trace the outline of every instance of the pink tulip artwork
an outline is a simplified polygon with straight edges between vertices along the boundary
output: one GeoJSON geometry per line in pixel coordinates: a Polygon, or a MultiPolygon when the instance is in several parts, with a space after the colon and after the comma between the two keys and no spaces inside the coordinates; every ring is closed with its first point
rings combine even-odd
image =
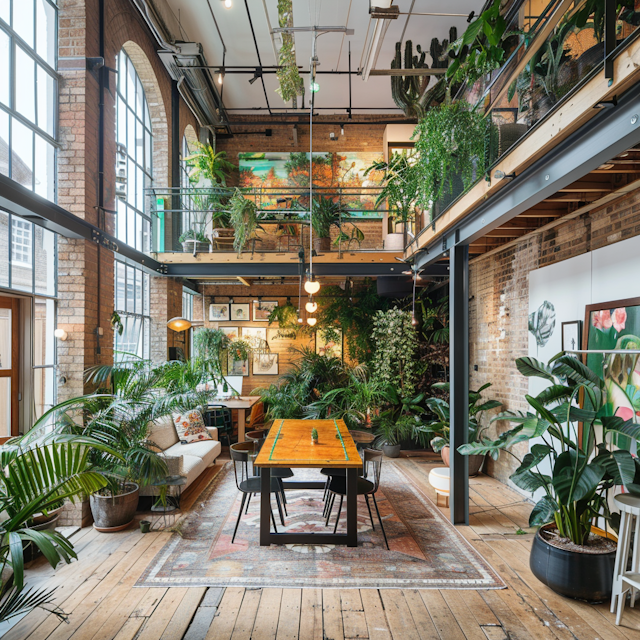
{"type": "Polygon", "coordinates": [[[623,307],[614,309],[612,316],[612,323],[614,328],[618,333],[625,329],[625,325],[627,318],[627,314],[626,309],[623,307]]]}
{"type": "Polygon", "coordinates": [[[607,330],[611,328],[612,324],[611,314],[609,310],[602,310],[593,314],[592,319],[593,326],[598,329],[603,330],[607,330]]]}

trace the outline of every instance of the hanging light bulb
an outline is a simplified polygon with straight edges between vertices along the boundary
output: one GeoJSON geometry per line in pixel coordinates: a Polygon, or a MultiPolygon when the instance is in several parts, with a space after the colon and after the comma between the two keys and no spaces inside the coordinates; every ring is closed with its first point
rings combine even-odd
{"type": "Polygon", "coordinates": [[[299,324],[302,324],[303,322],[303,318],[299,317],[297,320],[299,324]]]}
{"type": "Polygon", "coordinates": [[[232,0],[224,0],[224,4],[226,8],[231,8],[232,4],[232,0]]]}
{"type": "Polygon", "coordinates": [[[419,323],[414,313],[413,315],[412,313],[411,324],[413,327],[417,327],[419,323]]]}
{"type": "Polygon", "coordinates": [[[320,287],[320,283],[313,279],[313,275],[311,275],[304,285],[304,288],[307,293],[311,295],[315,294],[319,291],[320,287]]]}
{"type": "Polygon", "coordinates": [[[222,85],[223,83],[223,79],[224,75],[223,72],[219,72],[217,80],[218,82],[218,84],[222,85]]]}
{"type": "Polygon", "coordinates": [[[314,327],[317,321],[317,320],[315,317],[308,317],[307,320],[308,325],[314,327]]]}
{"type": "Polygon", "coordinates": [[[317,310],[318,306],[316,302],[310,297],[309,301],[305,304],[305,308],[308,313],[315,313],[317,310]]]}

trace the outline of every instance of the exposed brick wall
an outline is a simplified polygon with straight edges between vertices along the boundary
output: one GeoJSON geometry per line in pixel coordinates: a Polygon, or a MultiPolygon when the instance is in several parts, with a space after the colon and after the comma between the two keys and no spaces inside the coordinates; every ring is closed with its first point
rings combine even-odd
{"type": "Polygon", "coordinates": [[[168,347],[178,346],[184,349],[185,334],[176,332],[167,327],[167,322],[172,318],[182,316],[182,284],[173,278],[159,277],[152,277],[150,281],[150,291],[151,339],[150,356],[152,361],[158,363],[166,361],[168,357],[168,347]]]}
{"type": "MultiPolygon", "coordinates": [[[[73,214],[113,233],[115,228],[114,215],[108,212],[115,209],[115,103],[115,75],[109,72],[111,92],[105,91],[104,207],[107,211],[101,216],[98,211],[99,121],[100,90],[96,76],[86,71],[85,57],[99,57],[99,6],[97,0],[60,0],[58,37],[60,64],[59,130],[61,147],[58,153],[58,203],[73,214]]],[[[59,388],[58,398],[62,400],[85,392],[81,372],[90,365],[111,363],[113,358],[113,336],[110,326],[114,295],[113,282],[113,254],[89,242],[60,238],[58,262],[59,276],[58,324],[68,332],[68,340],[58,343],[58,359],[61,375],[67,377],[67,383],[59,388]],[[95,330],[99,326],[105,333],[100,339],[100,355],[95,330]]],[[[105,5],[105,66],[115,68],[117,54],[123,46],[134,63],[145,89],[152,119],[154,142],[154,176],[157,186],[170,185],[171,149],[171,79],[156,54],[157,45],[137,11],[128,0],[109,0],[105,5]]],[[[152,344],[157,344],[157,356],[178,339],[167,334],[166,319],[181,314],[181,286],[169,280],[162,286],[166,295],[151,299],[155,314],[161,319],[152,333],[152,344]]],[[[189,124],[197,131],[197,121],[181,100],[179,116],[181,131],[189,124]]]]}
{"type": "MultiPolygon", "coordinates": [[[[489,381],[493,385],[484,395],[504,402],[504,409],[525,410],[528,406],[523,396],[528,392],[528,380],[519,374],[514,363],[515,358],[528,354],[529,274],[531,270],[562,261],[640,234],[640,189],[602,208],[559,224],[552,228],[528,235],[501,250],[472,261],[470,267],[470,295],[469,312],[470,334],[470,387],[477,388],[489,381]]],[[[517,465],[515,458],[502,453],[498,461],[489,460],[486,468],[489,473],[505,483],[517,465]]],[[[513,452],[520,457],[527,451],[527,445],[523,443],[513,452]]],[[[507,425],[499,422],[498,431],[504,430],[507,425]]],[[[489,434],[496,434],[495,423],[489,434]]]]}

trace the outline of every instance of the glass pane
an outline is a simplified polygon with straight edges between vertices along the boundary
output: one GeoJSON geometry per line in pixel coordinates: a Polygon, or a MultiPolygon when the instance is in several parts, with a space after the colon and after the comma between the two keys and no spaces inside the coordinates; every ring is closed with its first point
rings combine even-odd
{"type": "Polygon", "coordinates": [[[127,61],[127,95],[126,99],[128,103],[131,108],[135,108],[136,84],[136,77],[137,75],[134,67],[129,58],[127,61]]]}
{"type": "Polygon", "coordinates": [[[136,113],[141,120],[143,120],[143,111],[144,93],[139,77],[136,77],[136,102],[135,107],[136,113]]]}
{"type": "Polygon", "coordinates": [[[33,188],[33,132],[12,117],[11,172],[11,178],[15,181],[30,189],[33,188]]]}
{"type": "Polygon", "coordinates": [[[127,162],[127,203],[131,205],[131,206],[135,206],[135,190],[136,192],[135,175],[136,167],[132,160],[129,159],[127,162]]]}
{"type": "Polygon", "coordinates": [[[9,156],[8,152],[9,146],[9,115],[0,108],[0,147],[3,151],[0,154],[0,173],[7,176],[10,176],[9,161],[9,156]]]}
{"type": "Polygon", "coordinates": [[[8,106],[10,103],[10,65],[11,61],[10,50],[10,39],[6,31],[0,30],[0,102],[8,106]]]}
{"type": "Polygon", "coordinates": [[[34,398],[35,418],[38,419],[49,409],[55,404],[55,391],[54,368],[34,369],[34,398]]]}
{"type": "Polygon", "coordinates": [[[12,219],[11,265],[11,287],[13,288],[31,292],[33,288],[32,242],[33,225],[15,216],[12,219]]]}
{"type": "Polygon", "coordinates": [[[135,274],[135,313],[142,314],[142,272],[137,269],[134,270],[135,274]]]}
{"type": "Polygon", "coordinates": [[[55,199],[54,186],[55,188],[55,152],[54,147],[38,135],[35,135],[35,192],[48,200],[53,202],[55,199]]]}
{"type": "Polygon", "coordinates": [[[9,284],[9,215],[1,210],[0,212],[0,286],[8,288],[9,284]]]}
{"type": "Polygon", "coordinates": [[[34,298],[34,343],[33,360],[34,366],[46,366],[55,364],[55,339],[54,335],[55,327],[55,301],[48,299],[34,298]]]}
{"type": "Polygon", "coordinates": [[[127,152],[130,157],[135,158],[135,149],[136,121],[135,116],[131,110],[127,110],[127,152]]]}
{"type": "Polygon", "coordinates": [[[54,98],[56,94],[54,81],[53,77],[46,72],[44,68],[37,66],[37,125],[53,137],[54,133],[54,119],[55,113],[54,98]]]}
{"type": "Polygon", "coordinates": [[[34,0],[13,0],[13,28],[32,49],[34,45],[34,0]]]}
{"type": "Polygon", "coordinates": [[[16,76],[15,80],[16,84],[15,94],[16,104],[16,110],[22,115],[31,121],[35,123],[35,61],[18,45],[15,49],[16,53],[15,70],[16,76]]]}
{"type": "Polygon", "coordinates": [[[145,273],[143,276],[143,284],[144,288],[143,293],[143,315],[149,315],[150,286],[150,280],[149,275],[145,273]]]}
{"type": "Polygon", "coordinates": [[[121,144],[126,146],[126,118],[127,110],[125,104],[122,99],[118,95],[117,104],[117,142],[121,144]]]}
{"type": "Polygon", "coordinates": [[[0,378],[0,437],[6,437],[11,435],[11,379],[7,377],[0,378]]]}
{"type": "Polygon", "coordinates": [[[145,128],[145,134],[144,132],[145,140],[145,158],[144,167],[147,172],[151,174],[152,168],[152,140],[150,135],[145,128]]]}
{"type": "Polygon", "coordinates": [[[36,52],[53,67],[55,67],[55,47],[56,43],[55,38],[55,9],[45,0],[36,0],[36,52]]]}
{"type": "Polygon", "coordinates": [[[144,161],[143,154],[144,144],[143,127],[140,121],[136,119],[136,161],[140,166],[144,166],[144,161]]]}
{"type": "Polygon", "coordinates": [[[0,369],[11,369],[12,364],[11,359],[11,349],[12,313],[11,309],[0,308],[0,369]]]}
{"type": "Polygon", "coordinates": [[[134,270],[132,267],[126,266],[127,276],[127,290],[126,311],[131,313],[135,313],[135,291],[134,293],[135,279],[134,270]]]}
{"type": "Polygon", "coordinates": [[[35,292],[42,294],[54,296],[56,292],[55,282],[55,246],[56,242],[55,233],[34,225],[35,239],[35,292]]]}
{"type": "Polygon", "coordinates": [[[122,95],[126,99],[126,55],[123,50],[121,50],[118,59],[118,90],[122,95]]]}
{"type": "Polygon", "coordinates": [[[134,246],[136,236],[135,233],[135,221],[136,215],[134,209],[127,207],[127,244],[134,246]]]}
{"type": "Polygon", "coordinates": [[[145,359],[149,359],[150,355],[149,351],[150,343],[150,323],[149,319],[144,319],[144,324],[141,338],[142,342],[142,349],[140,355],[145,359]]]}
{"type": "Polygon", "coordinates": [[[116,261],[115,264],[115,310],[125,310],[125,266],[123,263],[116,261]]]}
{"type": "Polygon", "coordinates": [[[140,211],[144,211],[144,197],[145,179],[145,175],[142,169],[136,167],[136,208],[140,211]]]}
{"type": "Polygon", "coordinates": [[[10,25],[10,7],[11,3],[10,0],[0,0],[0,18],[10,25]]]}

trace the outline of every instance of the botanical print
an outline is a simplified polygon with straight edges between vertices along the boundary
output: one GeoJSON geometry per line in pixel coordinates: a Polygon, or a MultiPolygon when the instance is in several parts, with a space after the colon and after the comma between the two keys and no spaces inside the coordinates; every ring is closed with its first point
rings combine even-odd
{"type": "Polygon", "coordinates": [[[228,337],[230,341],[234,341],[238,339],[239,335],[239,328],[237,327],[221,327],[222,332],[228,337]]]}
{"type": "Polygon", "coordinates": [[[250,342],[255,339],[261,340],[266,342],[266,328],[250,327],[242,327],[242,338],[250,342]]]}
{"type": "MultiPolygon", "coordinates": [[[[586,349],[591,350],[640,350],[640,298],[588,305],[586,315],[586,349]]],[[[623,354],[589,353],[587,357],[587,365],[593,370],[600,373],[604,379],[607,396],[604,415],[618,416],[624,420],[633,419],[635,423],[640,423],[640,363],[638,354],[623,354]]],[[[629,449],[632,443],[626,438],[619,438],[614,442],[621,448],[629,449]]]]}
{"type": "Polygon", "coordinates": [[[338,328],[332,328],[330,329],[319,329],[316,333],[316,353],[322,356],[334,357],[342,359],[343,351],[343,337],[342,330],[338,328]]]}
{"type": "Polygon", "coordinates": [[[253,321],[267,322],[271,313],[278,305],[278,301],[269,301],[253,300],[253,321]]]}
{"type": "Polygon", "coordinates": [[[278,375],[278,354],[272,353],[254,353],[253,358],[253,375],[278,375]]]}
{"type": "Polygon", "coordinates": [[[578,320],[579,321],[562,322],[562,350],[570,352],[582,349],[581,348],[581,328],[582,322],[578,320]]]}
{"type": "MultiPolygon", "coordinates": [[[[377,191],[369,191],[365,188],[381,186],[385,173],[381,171],[372,171],[365,177],[364,172],[370,165],[383,159],[381,153],[363,152],[315,152],[313,156],[313,182],[316,187],[344,189],[347,195],[340,197],[341,208],[350,210],[350,215],[361,217],[381,217],[376,211],[375,201],[377,197],[377,191]]],[[[271,191],[260,195],[260,208],[265,209],[276,209],[281,206],[276,200],[283,198],[279,192],[294,188],[301,188],[301,195],[290,200],[297,200],[302,207],[308,208],[308,198],[306,194],[309,182],[309,155],[305,153],[268,152],[268,153],[239,153],[240,187],[266,188],[271,191]]]]}
{"type": "Polygon", "coordinates": [[[224,304],[210,304],[209,309],[209,320],[214,322],[221,321],[229,321],[229,303],[224,304]]]}
{"type": "Polygon", "coordinates": [[[270,344],[272,342],[289,341],[297,339],[297,333],[295,329],[291,330],[275,328],[267,328],[267,340],[270,344]]]}
{"type": "Polygon", "coordinates": [[[555,306],[550,302],[545,300],[540,306],[537,311],[532,312],[529,316],[529,331],[535,337],[538,348],[545,346],[553,334],[556,320],[555,306]]]}
{"type": "Polygon", "coordinates": [[[235,321],[250,321],[250,303],[230,303],[230,320],[235,321]]]}

